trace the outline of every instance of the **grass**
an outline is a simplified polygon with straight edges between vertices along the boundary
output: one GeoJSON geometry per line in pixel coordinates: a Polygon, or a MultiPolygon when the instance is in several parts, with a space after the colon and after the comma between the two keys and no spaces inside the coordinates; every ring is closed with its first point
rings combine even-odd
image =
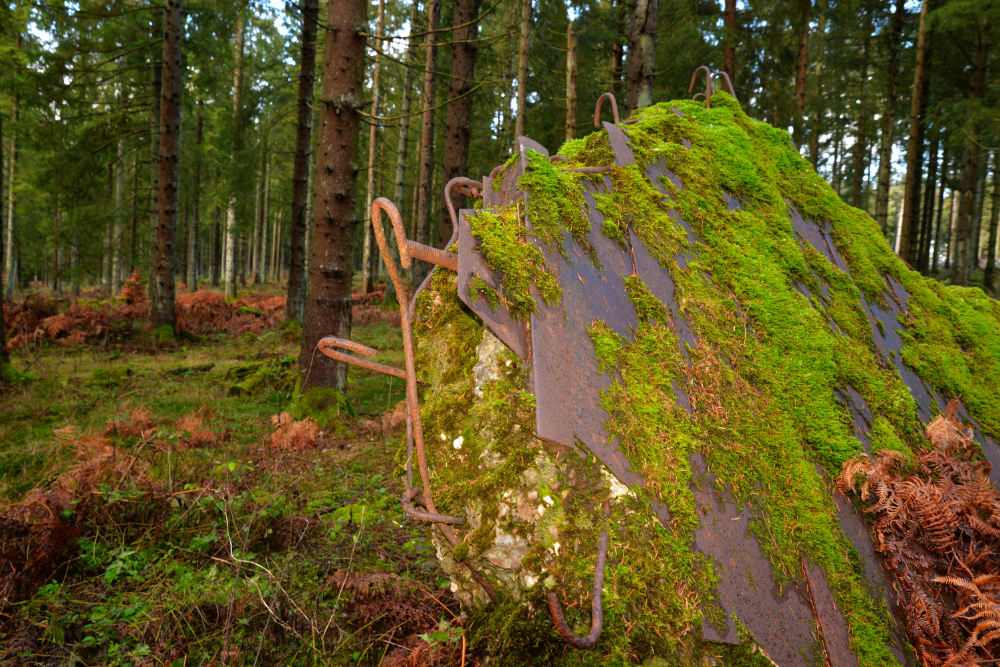
{"type": "MultiPolygon", "coordinates": [[[[0,661],[4,664],[330,664],[379,664],[391,649],[419,633],[455,649],[463,628],[449,627],[455,607],[424,527],[405,518],[400,509],[402,425],[385,428],[372,417],[393,408],[403,397],[402,381],[358,369],[349,371],[349,398],[356,414],[326,432],[315,450],[291,451],[270,448],[271,417],[287,409],[293,397],[298,340],[294,333],[269,331],[259,336],[224,337],[160,349],[107,350],[51,347],[15,356],[14,364],[34,379],[4,387],[0,407],[0,532],[18,524],[3,522],[37,507],[29,501],[42,498],[52,506],[66,479],[79,479],[79,451],[99,460],[98,447],[89,445],[113,419],[129,421],[135,408],[148,409],[155,433],[109,435],[116,460],[92,483],[68,484],[73,497],[56,516],[40,522],[50,540],[24,562],[50,554],[55,565],[0,601],[0,661]],[[211,447],[187,447],[177,420],[194,412],[220,440],[211,447]],[[252,392],[240,390],[247,376],[254,378],[252,392]],[[49,543],[65,537],[65,549],[49,543]]],[[[377,324],[355,328],[354,338],[384,351],[378,357],[389,364],[402,365],[401,335],[397,327],[377,324]]],[[[13,561],[32,539],[0,538],[0,560],[13,561]]]]}

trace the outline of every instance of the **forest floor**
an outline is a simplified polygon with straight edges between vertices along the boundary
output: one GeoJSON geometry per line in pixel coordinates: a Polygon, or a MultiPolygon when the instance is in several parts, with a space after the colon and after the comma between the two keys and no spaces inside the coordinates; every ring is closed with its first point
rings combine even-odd
{"type": "MultiPolygon", "coordinates": [[[[406,519],[400,508],[403,437],[402,380],[352,368],[347,401],[339,416],[323,426],[285,414],[294,399],[298,331],[269,328],[259,333],[195,335],[158,343],[150,332],[104,344],[34,345],[12,351],[14,366],[28,378],[0,387],[0,567],[0,664],[198,665],[203,664],[475,664],[464,635],[471,621],[461,618],[424,527],[406,519]]],[[[355,327],[352,338],[382,350],[381,361],[402,364],[401,334],[389,317],[374,317],[375,322],[355,327]]]]}

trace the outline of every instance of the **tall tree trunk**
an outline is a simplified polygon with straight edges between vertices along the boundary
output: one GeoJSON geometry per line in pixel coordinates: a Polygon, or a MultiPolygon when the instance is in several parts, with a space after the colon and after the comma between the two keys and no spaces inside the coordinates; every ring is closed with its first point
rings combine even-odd
{"type": "Polygon", "coordinates": [[[261,282],[267,282],[268,278],[267,273],[267,263],[266,263],[269,239],[270,202],[271,194],[271,158],[270,155],[264,165],[265,171],[263,186],[263,196],[261,210],[262,223],[261,226],[261,234],[257,249],[255,264],[255,272],[259,277],[261,282]]]}
{"type": "Polygon", "coordinates": [[[629,43],[627,70],[626,108],[629,112],[635,109],[652,105],[652,88],[655,60],[655,38],[657,19],[658,0],[632,0],[630,16],[629,43]]]}
{"type": "Polygon", "coordinates": [[[286,321],[302,321],[305,298],[305,267],[306,259],[305,244],[308,226],[307,203],[309,196],[309,173],[312,129],[312,103],[315,75],[316,40],[318,20],[318,0],[302,0],[302,23],[298,93],[296,142],[292,184],[292,205],[290,225],[291,252],[286,304],[286,321]]]}
{"type": "Polygon", "coordinates": [[[316,351],[318,339],[331,334],[345,338],[350,336],[353,233],[357,223],[355,206],[358,140],[363,87],[365,40],[361,32],[366,26],[366,0],[339,0],[329,3],[326,24],[327,35],[322,84],[322,106],[316,169],[315,231],[312,243],[312,257],[299,363],[303,378],[303,390],[316,386],[336,388],[342,392],[346,387],[347,365],[334,362],[316,351]]]}
{"type": "Polygon", "coordinates": [[[737,42],[737,21],[736,0],[725,0],[724,19],[724,27],[723,52],[724,68],[731,81],[735,81],[735,46],[737,42]]]}
{"type": "Polygon", "coordinates": [[[1000,218],[1000,150],[993,150],[994,159],[991,210],[985,270],[984,275],[984,288],[992,290],[996,290],[995,277],[995,265],[997,250],[998,222],[1000,218]]]}
{"type": "MultiPolygon", "coordinates": [[[[430,242],[430,218],[432,207],[432,188],[434,157],[434,112],[436,89],[436,79],[435,74],[437,55],[436,41],[440,12],[440,0],[427,0],[428,27],[425,44],[426,58],[425,62],[422,123],[418,213],[416,227],[416,235],[418,242],[426,244],[430,242]]],[[[428,270],[424,262],[413,262],[413,272],[416,282],[421,282],[428,270]]]]}
{"type": "Polygon", "coordinates": [[[128,269],[127,273],[131,274],[135,270],[137,263],[138,213],[138,202],[139,198],[138,177],[139,173],[138,164],[138,151],[134,151],[131,170],[133,178],[132,181],[132,203],[129,223],[130,233],[130,244],[128,269]]]}
{"type": "Polygon", "coordinates": [[[125,212],[123,207],[125,182],[125,141],[123,137],[118,140],[117,154],[115,192],[115,212],[113,228],[112,245],[111,296],[117,295],[120,291],[123,278],[122,273],[122,256],[121,249],[123,232],[124,216],[125,212]]]}
{"type": "Polygon", "coordinates": [[[861,71],[860,76],[860,100],[857,121],[857,134],[854,147],[854,161],[852,187],[851,206],[860,207],[862,191],[864,181],[867,150],[867,120],[869,113],[868,107],[867,86],[871,37],[874,9],[873,5],[869,4],[866,12],[862,33],[864,34],[861,71]]]}
{"type": "Polygon", "coordinates": [[[8,193],[4,251],[4,263],[7,280],[4,293],[5,298],[10,299],[17,283],[15,260],[15,172],[17,154],[16,145],[16,138],[15,134],[18,122],[18,99],[14,97],[11,117],[14,127],[10,139],[7,193],[8,193]]]}
{"type": "Polygon", "coordinates": [[[521,0],[521,8],[520,31],[518,46],[517,99],[517,110],[515,122],[515,137],[524,135],[526,124],[526,103],[528,71],[529,33],[532,11],[532,0],[521,0]]]}
{"type": "Polygon", "coordinates": [[[936,196],[936,184],[938,164],[938,153],[940,133],[938,131],[934,137],[929,153],[929,159],[924,188],[924,199],[922,210],[916,268],[922,273],[927,274],[929,269],[930,240],[932,233],[934,214],[934,204],[936,196]]]}
{"type": "Polygon", "coordinates": [[[57,197],[57,201],[53,211],[53,239],[54,243],[53,254],[52,287],[52,291],[58,293],[61,291],[60,279],[61,251],[62,240],[61,235],[62,231],[61,208],[57,197]]]}
{"type": "Polygon", "coordinates": [[[803,125],[805,113],[805,104],[806,82],[808,66],[809,28],[811,8],[811,0],[799,0],[798,4],[799,16],[799,24],[798,51],[795,82],[795,112],[793,124],[793,136],[796,146],[801,145],[803,140],[803,125]]]}
{"type": "MultiPolygon", "coordinates": [[[[979,163],[980,139],[980,121],[973,119],[965,139],[961,184],[961,197],[954,244],[955,251],[954,262],[951,268],[951,280],[954,285],[967,285],[973,260],[972,253],[972,241],[975,188],[979,163]]],[[[969,96],[974,108],[981,104],[985,93],[985,78],[988,56],[988,49],[986,17],[982,13],[976,17],[976,28],[973,37],[973,48],[972,65],[969,82],[969,96]]]]}
{"type": "Polygon", "coordinates": [[[265,209],[267,198],[267,152],[267,143],[261,145],[260,172],[260,183],[257,187],[257,206],[256,225],[254,225],[254,233],[250,271],[253,275],[253,285],[259,285],[262,281],[262,264],[260,260],[261,252],[264,248],[264,239],[267,235],[267,222],[265,209]]]}
{"type": "Polygon", "coordinates": [[[876,208],[875,218],[885,236],[888,232],[888,208],[891,173],[892,148],[894,136],[899,63],[899,47],[905,15],[905,0],[896,0],[895,9],[891,22],[886,45],[889,52],[889,59],[885,97],[881,120],[881,131],[879,151],[879,165],[877,181],[876,208]]]}
{"type": "Polygon", "coordinates": [[[927,90],[927,68],[929,53],[929,26],[927,20],[928,6],[932,0],[923,0],[918,31],[918,39],[916,53],[916,62],[909,120],[909,137],[907,147],[907,168],[903,204],[903,215],[899,239],[899,256],[908,262],[912,262],[914,254],[913,231],[919,208],[923,146],[924,114],[926,108],[927,90]]]}
{"type": "MultiPolygon", "coordinates": [[[[234,169],[242,149],[241,94],[243,69],[245,21],[244,8],[240,6],[235,29],[235,59],[232,96],[233,130],[231,149],[231,158],[234,169]]],[[[224,277],[226,299],[236,298],[238,272],[238,260],[236,209],[236,192],[237,186],[235,173],[231,173],[229,186],[230,190],[226,218],[224,277]]]]}
{"type": "Polygon", "coordinates": [[[947,150],[943,150],[940,161],[938,191],[936,209],[934,239],[934,248],[931,259],[930,275],[936,275],[938,268],[938,264],[942,242],[942,225],[944,205],[944,193],[946,186],[948,159],[947,150]]]}
{"type": "Polygon", "coordinates": [[[151,303],[151,322],[154,327],[166,325],[173,328],[175,322],[174,299],[174,264],[173,239],[177,221],[179,145],[182,85],[181,76],[181,44],[183,36],[182,0],[167,0],[164,12],[164,31],[162,69],[161,131],[157,242],[155,271],[157,282],[156,296],[151,303]]]}
{"type": "Polygon", "coordinates": [[[195,151],[195,159],[192,197],[193,219],[189,229],[189,234],[187,242],[189,259],[186,280],[190,291],[196,291],[198,287],[198,281],[200,265],[200,245],[199,241],[201,225],[200,210],[200,199],[201,179],[204,105],[203,100],[198,101],[198,114],[196,126],[195,151]]]}
{"type": "Polygon", "coordinates": [[[577,38],[574,32],[573,21],[569,20],[567,28],[566,88],[566,108],[565,137],[567,141],[575,138],[577,95],[577,38]]]}
{"type": "MultiPolygon", "coordinates": [[[[159,183],[160,163],[162,84],[162,58],[154,58],[154,63],[152,77],[152,95],[150,140],[151,144],[150,203],[149,215],[150,221],[149,248],[143,248],[143,254],[149,258],[150,271],[147,290],[151,301],[155,299],[155,292],[157,285],[154,267],[155,263],[153,256],[157,243],[159,183]]],[[[164,29],[162,24],[163,16],[157,12],[153,34],[162,35],[164,29]]]]}
{"type": "MultiPolygon", "coordinates": [[[[113,210],[111,215],[104,224],[104,246],[102,256],[102,270],[101,279],[103,294],[109,298],[113,296],[112,287],[112,257],[114,253],[113,245],[114,219],[117,212],[113,210]]],[[[115,165],[110,162],[107,166],[107,201],[112,202],[115,195],[115,176],[114,171],[115,165]]]]}
{"type": "MultiPolygon", "coordinates": [[[[6,330],[4,316],[3,299],[0,297],[0,381],[4,380],[3,365],[9,364],[9,353],[7,347],[5,335],[6,330]]],[[[3,192],[3,142],[2,115],[0,115],[0,196],[3,192]]],[[[4,234],[0,233],[0,257],[5,257],[4,253],[6,249],[4,241],[4,234]]],[[[4,230],[4,214],[3,207],[0,205],[0,230],[4,230]]],[[[0,296],[4,293],[4,286],[3,273],[0,271],[0,296]]]]}
{"type": "MultiPolygon", "coordinates": [[[[211,286],[218,287],[221,281],[221,277],[223,256],[223,244],[222,225],[221,221],[222,215],[221,208],[217,200],[214,207],[214,216],[211,269],[211,286]]],[[[215,174],[215,182],[217,188],[221,181],[219,167],[216,167],[215,174]]]]}
{"type": "Polygon", "coordinates": [[[988,172],[988,152],[980,148],[977,170],[977,179],[975,191],[973,214],[973,225],[971,238],[972,244],[971,255],[972,261],[971,270],[978,269],[980,253],[980,240],[982,229],[986,183],[986,176],[988,172]]]}
{"type": "MultiPolygon", "coordinates": [[[[813,81],[816,98],[823,99],[824,92],[823,83],[823,71],[826,35],[827,16],[828,12],[826,6],[820,8],[815,36],[813,42],[816,50],[813,81]]],[[[823,116],[820,104],[814,104],[812,127],[809,137],[809,159],[814,168],[818,167],[819,153],[819,142],[822,131],[821,123],[823,116]]]]}
{"type": "MultiPolygon", "coordinates": [[[[470,124],[475,60],[477,51],[478,17],[480,0],[456,0],[453,22],[454,28],[450,72],[449,97],[451,101],[446,112],[446,132],[444,152],[444,184],[456,177],[467,175],[470,138],[470,124]]],[[[440,247],[444,247],[451,238],[452,227],[447,208],[442,199],[438,239],[440,247]]],[[[457,211],[465,206],[465,196],[457,195],[452,199],[457,211]]]]}
{"type": "Polygon", "coordinates": [[[408,150],[409,120],[412,99],[413,77],[413,66],[416,50],[416,42],[412,36],[416,32],[415,25],[417,20],[419,0],[412,0],[409,18],[410,30],[404,67],[404,78],[400,111],[400,123],[397,146],[393,201],[400,209],[404,211],[405,179],[408,150]]]}
{"type": "Polygon", "coordinates": [[[382,34],[384,27],[384,0],[379,0],[377,13],[374,66],[372,78],[372,89],[371,122],[369,128],[368,160],[365,215],[363,227],[362,270],[362,288],[364,295],[373,292],[377,267],[377,256],[373,236],[373,229],[369,220],[371,205],[375,197],[375,179],[380,127],[379,123],[382,34]]]}
{"type": "Polygon", "coordinates": [[[624,0],[612,0],[613,39],[610,63],[610,75],[612,92],[617,99],[622,99],[622,74],[624,58],[624,46],[627,39],[624,0]]]}

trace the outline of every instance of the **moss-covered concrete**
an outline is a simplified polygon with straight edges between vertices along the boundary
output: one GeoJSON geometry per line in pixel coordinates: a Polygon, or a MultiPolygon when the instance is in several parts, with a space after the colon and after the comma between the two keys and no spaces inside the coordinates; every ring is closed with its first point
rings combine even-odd
{"type": "MultiPolygon", "coordinates": [[[[466,560],[482,568],[507,596],[500,608],[482,614],[473,638],[494,650],[540,663],[615,664],[658,658],[668,664],[756,664],[763,659],[742,627],[743,646],[716,645],[701,638],[702,620],[726,621],[717,600],[718,565],[692,547],[700,520],[691,457],[704,456],[717,488],[753,515],[748,530],[770,563],[780,589],[801,583],[806,562],[820,566],[846,625],[851,647],[862,665],[893,665],[893,620],[884,600],[872,590],[857,552],[839,527],[829,484],[845,460],[863,451],[843,392],[854,389],[874,416],[866,434],[873,448],[907,452],[925,447],[917,404],[897,368],[904,363],[944,397],[961,397],[987,437],[1000,437],[1000,306],[977,289],[947,287],[912,272],[892,252],[868,215],[845,205],[792,147],[787,133],[748,118],[731,96],[718,92],[707,110],[701,102],[677,101],[641,110],[624,126],[637,162],[590,181],[604,183],[593,196],[605,235],[627,248],[634,234],[675,282],[674,305],[659,300],[636,274],[624,281],[639,324],[623,338],[602,321],[587,323],[599,367],[613,379],[602,396],[608,431],[644,483],[627,490],[596,459],[535,439],[531,367],[497,342],[457,300],[454,278],[441,271],[418,302],[415,326],[424,391],[421,405],[438,509],[468,516],[470,525],[456,554],[439,544],[440,555],[471,603],[475,587],[455,561],[466,560]],[[602,526],[611,530],[609,562],[604,591],[605,629],[594,652],[575,652],[560,641],[544,611],[544,593],[557,589],[579,631],[587,631],[595,545],[602,526]],[[876,336],[886,336],[886,324],[872,321],[866,303],[888,309],[896,295],[891,280],[909,294],[898,321],[902,350],[881,354],[876,336]],[[834,246],[835,262],[793,231],[791,207],[826,230],[834,246]],[[694,331],[698,345],[678,344],[679,317],[694,331]],[[601,518],[601,500],[613,498],[611,518],[601,518]],[[657,507],[667,508],[669,521],[657,518],[657,507]]],[[[477,215],[484,257],[501,276],[502,303],[523,319],[533,312],[531,299],[559,300],[558,285],[532,247],[524,213],[543,244],[580,242],[587,179],[565,170],[616,163],[605,131],[566,144],[559,151],[569,162],[554,164],[534,153],[518,185],[528,193],[528,212],[517,205],[477,215]]]]}

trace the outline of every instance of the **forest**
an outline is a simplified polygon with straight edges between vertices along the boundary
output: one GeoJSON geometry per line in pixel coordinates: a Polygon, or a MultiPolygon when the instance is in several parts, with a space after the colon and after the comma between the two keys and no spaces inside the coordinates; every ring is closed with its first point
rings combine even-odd
{"type": "MultiPolygon", "coordinates": [[[[308,0],[12,1],[0,6],[0,562],[0,661],[4,664],[531,664],[661,664],[687,664],[685,636],[599,645],[603,656],[573,651],[539,614],[499,621],[469,602],[440,564],[443,542],[398,509],[413,432],[405,378],[352,369],[323,347],[329,335],[352,340],[394,367],[413,361],[399,317],[430,268],[418,260],[403,275],[405,295],[390,278],[400,254],[382,256],[372,222],[373,202],[384,196],[399,209],[406,239],[443,250],[458,231],[453,209],[483,207],[476,187],[451,195],[453,179],[502,176],[525,136],[572,160],[597,125],[596,101],[609,92],[622,118],[643,123],[642,109],[696,95],[734,99],[747,117],[778,129],[843,204],[874,220],[879,238],[911,269],[946,286],[967,288],[969,308],[988,311],[998,294],[1000,201],[1000,3],[996,0],[791,0],[779,3],[750,0],[308,0]],[[716,73],[714,90],[698,69],[716,73]]],[[[718,649],[721,664],[777,664],[744,644],[718,649]]],[[[992,329],[969,325],[958,338],[964,351],[994,345],[992,329]]],[[[453,306],[411,307],[427,328],[453,306]]]]}

